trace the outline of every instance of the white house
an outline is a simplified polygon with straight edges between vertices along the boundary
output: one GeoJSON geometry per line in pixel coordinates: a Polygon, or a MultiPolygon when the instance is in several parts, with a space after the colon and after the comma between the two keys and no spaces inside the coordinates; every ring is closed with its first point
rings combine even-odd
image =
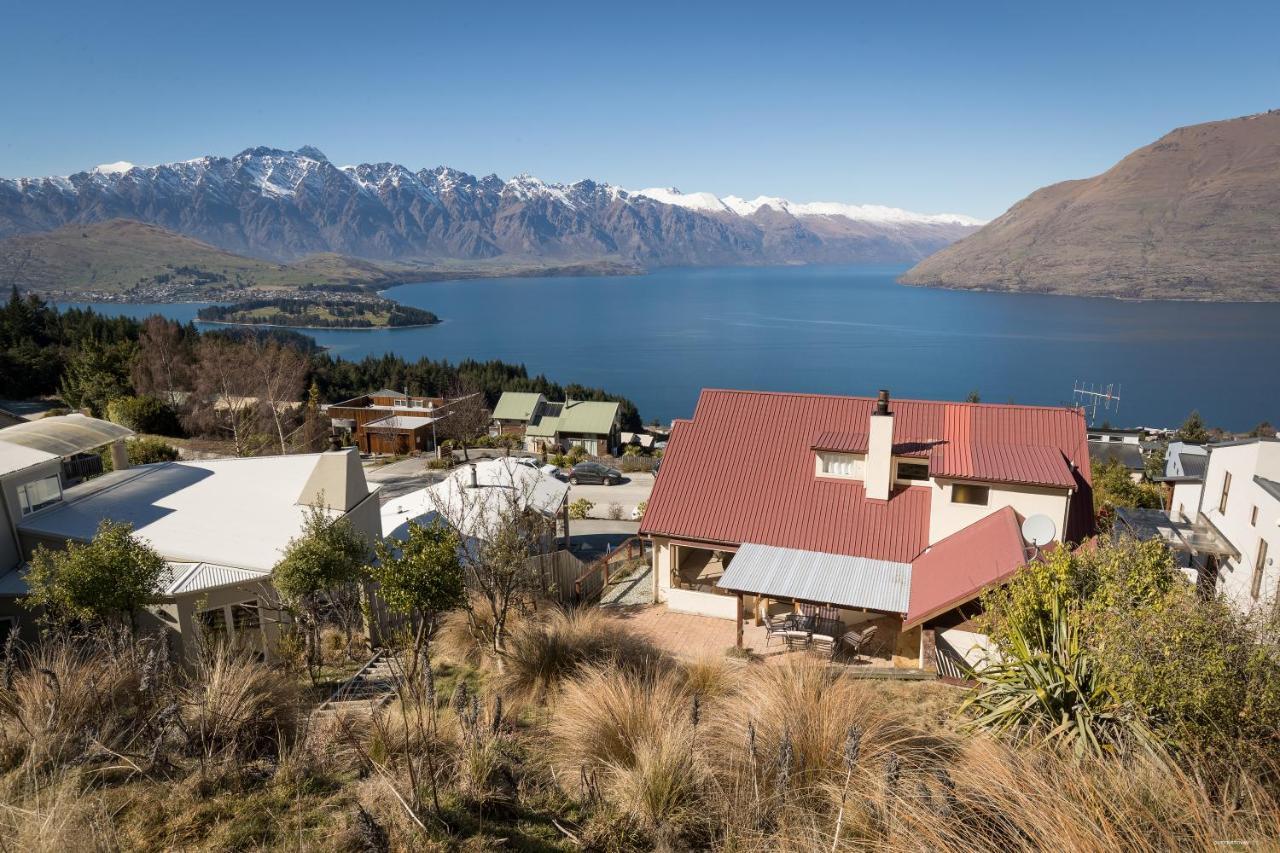
{"type": "Polygon", "coordinates": [[[1220,594],[1242,612],[1274,608],[1277,604],[1280,570],[1276,565],[1280,550],[1280,438],[1254,438],[1208,445],[1202,485],[1190,478],[1175,482],[1173,503],[1169,510],[1118,510],[1117,519],[1129,531],[1142,538],[1160,537],[1174,549],[1181,565],[1206,593],[1220,594]]]}
{"type": "MultiPolygon", "coordinates": [[[[371,543],[380,535],[377,491],[368,487],[356,451],[266,457],[164,462],[128,468],[126,459],[117,459],[116,471],[65,489],[57,476],[59,455],[6,442],[6,430],[0,430],[0,479],[8,525],[0,540],[0,617],[30,627],[33,617],[20,603],[26,592],[25,563],[37,547],[62,548],[69,542],[88,542],[102,521],[125,522],[170,564],[152,608],[140,618],[145,629],[164,628],[180,644],[198,628],[226,633],[238,641],[270,653],[278,632],[278,618],[266,618],[264,602],[273,599],[269,577],[291,539],[302,533],[307,514],[317,507],[332,518],[346,517],[371,543]]],[[[83,431],[100,430],[84,440],[95,441],[116,425],[87,419],[73,426],[83,431]]],[[[21,439],[31,445],[41,434],[30,430],[21,439]]],[[[43,419],[51,422],[45,430],[57,430],[56,419],[43,419]]]]}

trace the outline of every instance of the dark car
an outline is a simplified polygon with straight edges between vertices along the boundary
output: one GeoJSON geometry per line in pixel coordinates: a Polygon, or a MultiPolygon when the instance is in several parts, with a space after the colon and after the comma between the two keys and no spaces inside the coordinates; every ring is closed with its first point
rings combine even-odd
{"type": "Polygon", "coordinates": [[[622,481],[622,475],[618,470],[595,462],[585,461],[577,464],[570,470],[569,482],[573,484],[601,484],[612,486],[622,481]]]}

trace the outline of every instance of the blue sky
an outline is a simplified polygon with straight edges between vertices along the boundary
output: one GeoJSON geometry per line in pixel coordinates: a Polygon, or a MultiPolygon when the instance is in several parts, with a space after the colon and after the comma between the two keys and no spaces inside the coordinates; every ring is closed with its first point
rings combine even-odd
{"type": "Polygon", "coordinates": [[[8,3],[0,62],[0,176],[64,174],[116,159],[148,164],[214,153],[230,155],[252,145],[318,146],[336,163],[391,160],[414,168],[442,164],[506,177],[522,171],[560,182],[589,176],[631,188],[661,185],[726,194],[890,204],[926,212],[961,212],[990,218],[1039,185],[1101,172],[1121,156],[1177,126],[1280,108],[1280,3],[702,3],[343,3],[65,3],[8,3]]]}

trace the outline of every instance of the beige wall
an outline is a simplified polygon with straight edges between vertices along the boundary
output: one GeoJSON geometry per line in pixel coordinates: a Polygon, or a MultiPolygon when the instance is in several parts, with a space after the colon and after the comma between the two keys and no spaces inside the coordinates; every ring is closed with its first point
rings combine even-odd
{"type": "Polygon", "coordinates": [[[931,480],[929,486],[931,493],[929,543],[933,544],[1006,506],[1010,506],[1024,518],[1036,514],[1044,514],[1054,520],[1060,538],[1064,530],[1069,501],[1067,491],[974,482],[974,485],[989,486],[989,500],[985,506],[951,503],[952,480],[931,480]]]}
{"type": "Polygon", "coordinates": [[[274,654],[280,638],[283,614],[269,608],[269,603],[277,600],[278,596],[269,582],[259,581],[207,590],[178,597],[173,603],[152,609],[160,619],[171,620],[180,635],[180,649],[183,656],[190,661],[198,651],[197,614],[202,611],[223,608],[229,631],[234,635],[234,628],[231,620],[230,605],[256,600],[259,605],[259,628],[253,629],[253,634],[234,638],[236,642],[264,652],[269,660],[274,654]]]}
{"type": "MultiPolygon", "coordinates": [[[[61,459],[56,459],[41,463],[22,470],[5,475],[0,481],[0,523],[0,574],[16,567],[24,560],[16,535],[16,526],[22,518],[20,505],[17,495],[17,489],[21,485],[53,475],[61,475],[61,459]]],[[[44,510],[49,512],[56,508],[56,504],[44,510]]]]}

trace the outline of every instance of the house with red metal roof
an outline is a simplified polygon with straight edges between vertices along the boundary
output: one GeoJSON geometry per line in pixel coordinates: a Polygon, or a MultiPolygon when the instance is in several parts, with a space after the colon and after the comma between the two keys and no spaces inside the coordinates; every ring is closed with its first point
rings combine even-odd
{"type": "Polygon", "coordinates": [[[1056,541],[1079,542],[1093,533],[1090,465],[1084,412],[1072,408],[890,399],[886,390],[876,398],[704,389],[692,419],[676,422],[639,531],[653,542],[654,596],[673,610],[732,619],[766,619],[770,613],[804,604],[830,608],[849,629],[874,622],[898,666],[929,664],[938,630],[966,630],[981,592],[1004,581],[1035,553],[1023,539],[1021,524],[1030,517],[1056,541]]]}

